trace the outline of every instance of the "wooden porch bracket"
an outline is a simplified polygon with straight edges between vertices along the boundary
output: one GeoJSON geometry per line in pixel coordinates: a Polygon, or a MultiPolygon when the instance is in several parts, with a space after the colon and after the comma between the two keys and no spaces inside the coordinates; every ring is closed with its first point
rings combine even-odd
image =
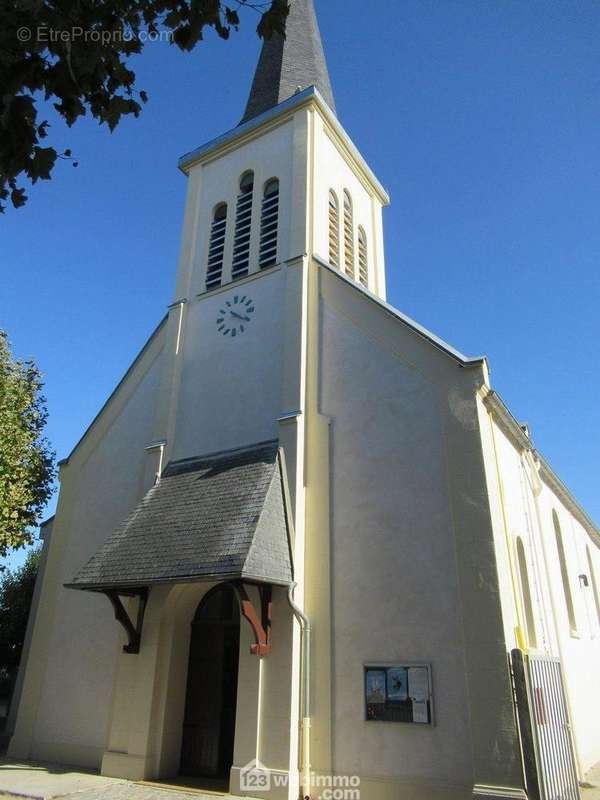
{"type": "Polygon", "coordinates": [[[251,627],[255,638],[255,644],[251,645],[250,652],[261,657],[267,655],[271,652],[272,585],[258,585],[261,607],[259,616],[242,582],[235,582],[233,585],[239,600],[242,616],[247,620],[251,627]]]}
{"type": "Polygon", "coordinates": [[[130,654],[138,654],[140,650],[141,638],[145,608],[148,596],[148,588],[142,588],[135,590],[117,590],[104,592],[110,601],[113,607],[115,618],[123,627],[128,637],[128,643],[123,646],[123,652],[130,654]],[[131,619],[121,600],[121,596],[138,597],[139,599],[137,618],[135,625],[131,619]]]}

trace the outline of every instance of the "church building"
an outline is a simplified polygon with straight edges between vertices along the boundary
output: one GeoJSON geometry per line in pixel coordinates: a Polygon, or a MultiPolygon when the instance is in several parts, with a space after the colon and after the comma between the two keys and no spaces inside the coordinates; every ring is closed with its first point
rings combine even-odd
{"type": "Polygon", "coordinates": [[[286,39],[277,35],[264,43],[241,124],[179,159],[188,182],[176,292],[167,313],[70,455],[60,465],[60,496],[46,555],[8,755],[97,769],[105,776],[167,783],[186,782],[239,796],[292,800],[323,797],[323,786],[343,786],[365,800],[577,800],[578,783],[600,755],[600,533],[491,386],[487,359],[467,357],[387,303],[382,213],[389,196],[339,121],[312,0],[292,0],[286,39]]]}

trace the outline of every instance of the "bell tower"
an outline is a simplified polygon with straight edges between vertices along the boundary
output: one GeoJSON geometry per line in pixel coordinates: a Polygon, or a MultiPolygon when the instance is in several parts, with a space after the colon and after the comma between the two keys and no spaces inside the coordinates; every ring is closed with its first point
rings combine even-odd
{"type": "Polygon", "coordinates": [[[303,254],[318,257],[381,298],[385,299],[381,210],[389,198],[339,122],[313,0],[294,0],[290,7],[285,38],[276,33],[263,44],[241,124],[183,157],[178,166],[189,177],[188,199],[176,299],[212,291],[303,254]]]}

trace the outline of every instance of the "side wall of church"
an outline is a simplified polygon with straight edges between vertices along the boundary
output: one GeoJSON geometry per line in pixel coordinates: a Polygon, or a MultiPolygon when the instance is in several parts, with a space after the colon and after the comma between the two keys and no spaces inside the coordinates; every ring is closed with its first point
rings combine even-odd
{"type": "Polygon", "coordinates": [[[563,667],[581,777],[600,759],[600,724],[596,710],[600,704],[600,685],[596,677],[600,668],[600,554],[598,538],[585,528],[564,501],[538,472],[533,458],[482,405],[482,426],[490,493],[501,578],[501,590],[506,637],[510,647],[526,648],[533,653],[546,653],[560,658],[563,667]],[[555,527],[555,517],[558,523],[564,551],[567,590],[571,598],[572,610],[570,614],[563,577],[555,527]]]}
{"type": "Polygon", "coordinates": [[[497,576],[475,400],[476,390],[484,378],[481,366],[463,367],[326,268],[321,268],[321,413],[330,418],[330,452],[331,556],[333,636],[332,738],[333,768],[336,773],[359,774],[370,797],[396,797],[399,784],[407,797],[449,798],[470,796],[477,784],[512,786],[519,797],[521,777],[497,587],[497,576]],[[378,722],[365,720],[364,665],[413,663],[432,665],[434,726],[378,722]]]}
{"type": "Polygon", "coordinates": [[[8,751],[13,758],[30,758],[98,768],[106,743],[114,673],[120,636],[109,601],[103,596],[64,588],[113,530],[133,509],[147,487],[147,455],[144,448],[152,441],[161,368],[165,330],[164,324],[152,338],[122,383],[61,470],[61,489],[27,667],[15,732],[8,751]]]}

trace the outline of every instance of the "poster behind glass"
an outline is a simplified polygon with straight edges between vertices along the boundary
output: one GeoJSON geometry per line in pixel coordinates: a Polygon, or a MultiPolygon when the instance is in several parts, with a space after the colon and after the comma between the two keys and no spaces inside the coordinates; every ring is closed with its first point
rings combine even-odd
{"type": "Polygon", "coordinates": [[[384,666],[374,665],[364,666],[365,682],[365,698],[366,720],[373,721],[399,722],[428,725],[432,723],[431,672],[429,664],[384,666]]]}

